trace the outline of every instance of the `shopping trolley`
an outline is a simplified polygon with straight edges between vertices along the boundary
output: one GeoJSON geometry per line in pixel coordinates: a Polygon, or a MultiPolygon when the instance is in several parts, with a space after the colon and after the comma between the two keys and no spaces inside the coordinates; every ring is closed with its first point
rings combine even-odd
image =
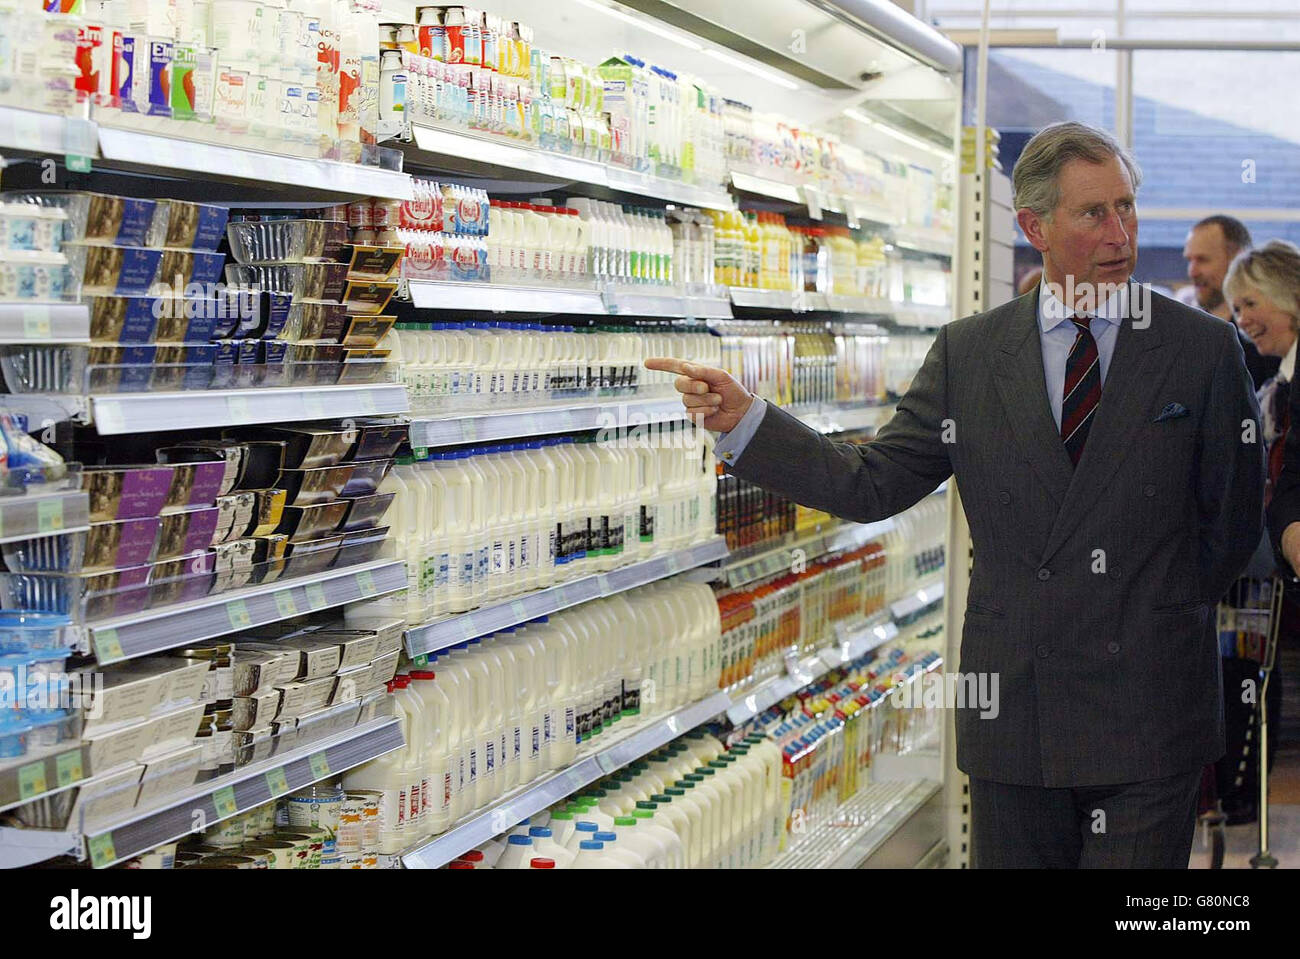
{"type": "MultiPolygon", "coordinates": [[[[1247,728],[1245,746],[1235,771],[1235,784],[1243,785],[1253,767],[1258,769],[1258,849],[1250,861],[1252,868],[1276,868],[1278,862],[1269,849],[1268,826],[1268,769],[1269,745],[1268,693],[1276,655],[1286,584],[1280,575],[1266,577],[1243,577],[1238,579],[1218,607],[1217,626],[1221,656],[1258,663],[1256,695],[1253,705],[1253,720],[1247,728]]],[[[1209,834],[1211,849],[1211,868],[1221,868],[1224,854],[1224,816],[1217,796],[1213,794],[1213,767],[1203,782],[1200,822],[1209,834]]]]}

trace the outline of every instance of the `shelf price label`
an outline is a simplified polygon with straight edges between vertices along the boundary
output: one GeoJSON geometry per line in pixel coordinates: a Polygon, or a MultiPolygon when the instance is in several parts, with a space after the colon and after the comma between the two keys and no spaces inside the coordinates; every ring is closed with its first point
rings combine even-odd
{"type": "Polygon", "coordinates": [[[17,774],[20,800],[29,800],[36,796],[48,791],[45,773],[45,761],[41,760],[18,768],[17,774]]]}
{"type": "Polygon", "coordinates": [[[371,571],[367,570],[361,570],[356,575],[356,579],[360,591],[363,596],[374,596],[378,591],[373,579],[371,571]]]}
{"type": "Polygon", "coordinates": [[[88,841],[88,846],[93,866],[99,869],[118,859],[111,833],[106,833],[101,835],[90,837],[88,841]]]}
{"type": "Polygon", "coordinates": [[[58,786],[67,787],[84,778],[84,774],[81,749],[76,749],[58,755],[56,759],[56,771],[58,786]]]}
{"type": "Polygon", "coordinates": [[[803,190],[804,198],[810,218],[817,220],[823,219],[821,197],[818,190],[813,187],[804,185],[803,190]]]}
{"type": "Polygon", "coordinates": [[[124,653],[115,629],[94,630],[93,636],[96,658],[101,665],[107,665],[124,659],[124,653]]]}
{"type": "Polygon", "coordinates": [[[232,787],[224,787],[215,791],[212,796],[217,815],[222,818],[234,815],[238,810],[238,804],[232,787]]]}
{"type": "Polygon", "coordinates": [[[251,418],[249,403],[246,397],[239,395],[234,395],[227,398],[227,408],[233,423],[237,425],[249,422],[251,418]]]}
{"type": "Polygon", "coordinates": [[[275,594],[275,598],[278,614],[284,618],[291,618],[299,615],[299,611],[291,590],[286,589],[275,594]]]}
{"type": "Polygon", "coordinates": [[[245,629],[252,626],[251,617],[244,599],[236,599],[229,602],[226,608],[230,624],[233,629],[245,629]]]}
{"type": "Polygon", "coordinates": [[[324,608],[329,604],[322,585],[317,583],[306,585],[306,592],[309,606],[313,611],[324,608]]]}
{"type": "Polygon", "coordinates": [[[25,338],[31,340],[43,340],[50,339],[52,335],[50,312],[48,306],[24,306],[22,310],[23,333],[25,338]]]}
{"type": "Polygon", "coordinates": [[[273,798],[281,795],[289,791],[289,786],[285,772],[283,768],[276,768],[267,772],[265,777],[269,792],[273,798]]]}
{"type": "Polygon", "coordinates": [[[323,779],[328,777],[331,772],[329,764],[325,753],[321,752],[312,754],[309,758],[309,761],[313,776],[317,779],[323,779]]]}
{"type": "Polygon", "coordinates": [[[461,420],[461,431],[462,439],[466,441],[472,441],[477,439],[478,431],[477,427],[478,425],[476,418],[471,417],[461,420]]]}
{"type": "Polygon", "coordinates": [[[38,531],[42,534],[53,533],[62,530],[64,523],[64,501],[62,497],[39,501],[37,507],[38,531]]]}
{"type": "Polygon", "coordinates": [[[515,600],[510,603],[512,612],[518,621],[522,621],[528,618],[525,607],[522,601],[515,600]]]}

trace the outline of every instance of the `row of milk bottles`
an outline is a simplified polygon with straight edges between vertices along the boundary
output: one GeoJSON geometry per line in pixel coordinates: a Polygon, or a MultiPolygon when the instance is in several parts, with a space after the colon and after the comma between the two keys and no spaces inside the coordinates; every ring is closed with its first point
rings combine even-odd
{"type": "Polygon", "coordinates": [[[673,284],[674,280],[674,238],[663,211],[613,203],[582,197],[569,197],[562,207],[545,198],[534,198],[527,202],[492,200],[489,207],[488,259],[498,281],[514,279],[516,273],[527,279],[553,281],[562,284],[589,278],[604,282],[673,284]]]}
{"type": "Polygon", "coordinates": [[[597,869],[652,868],[757,868],[769,863],[781,847],[786,819],[780,751],[768,738],[755,733],[728,750],[712,735],[693,732],[545,813],[540,813],[460,859],[454,868],[564,868],[597,869]]]}
{"type": "Polygon", "coordinates": [[[374,611],[403,616],[410,625],[599,572],[713,538],[716,526],[716,470],[712,457],[713,435],[688,424],[664,424],[656,431],[657,443],[601,442],[593,435],[471,447],[430,454],[426,459],[399,458],[379,488],[396,494],[386,517],[397,558],[406,562],[408,576],[406,592],[374,601],[374,611]]]}
{"type": "Polygon", "coordinates": [[[718,686],[720,623],[717,605],[709,586],[673,579],[595,601],[439,652],[425,668],[394,678],[391,699],[402,724],[405,746],[344,775],[345,788],[381,791],[381,852],[389,855],[434,834],[518,786],[572,762],[579,750],[621,719],[659,714],[705,698],[718,686]]]}
{"type": "Polygon", "coordinates": [[[721,341],[707,332],[692,332],[651,327],[610,326],[592,327],[499,321],[402,324],[389,330],[381,344],[400,371],[401,378],[413,398],[477,397],[491,400],[544,398],[555,391],[620,390],[671,383],[668,374],[643,369],[643,361],[650,356],[689,357],[703,365],[716,365],[721,359],[721,341]]]}

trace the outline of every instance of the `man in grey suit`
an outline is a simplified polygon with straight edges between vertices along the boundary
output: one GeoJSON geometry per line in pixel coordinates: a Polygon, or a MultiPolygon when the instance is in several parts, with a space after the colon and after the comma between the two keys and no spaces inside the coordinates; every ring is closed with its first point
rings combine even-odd
{"type": "Polygon", "coordinates": [[[837,444],[748,392],[724,371],[669,358],[650,359],[646,366],[678,373],[676,387],[705,428],[722,432],[715,451],[735,474],[808,505],[859,523],[878,520],[911,507],[952,474],[956,480],[975,548],[959,663],[962,674],[999,674],[1000,701],[996,716],[981,719],[979,707],[957,710],[957,765],[971,777],[973,863],[978,867],[1187,867],[1203,766],[1224,753],[1223,708],[1213,606],[1247,562],[1261,534],[1264,466],[1257,405],[1232,325],[1130,283],[1137,251],[1137,165],[1109,134],[1072,122],[1047,127],[1029,141],[1013,172],[1018,220],[1029,242],[1043,254],[1044,283],[997,309],[943,327],[895,414],[869,445],[837,444]]]}

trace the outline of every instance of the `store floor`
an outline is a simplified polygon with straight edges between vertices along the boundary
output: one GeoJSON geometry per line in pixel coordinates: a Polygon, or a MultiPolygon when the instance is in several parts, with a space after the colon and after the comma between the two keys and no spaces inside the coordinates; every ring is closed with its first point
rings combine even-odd
{"type": "MultiPolygon", "coordinates": [[[[1300,869],[1300,745],[1294,739],[1277,754],[1270,777],[1269,843],[1271,852],[1278,861],[1278,868],[1300,869]]],[[[1227,827],[1224,869],[1250,869],[1250,858],[1258,851],[1258,824],[1227,827]]],[[[1209,850],[1202,833],[1198,830],[1188,867],[1204,869],[1209,867],[1209,850]]]]}

